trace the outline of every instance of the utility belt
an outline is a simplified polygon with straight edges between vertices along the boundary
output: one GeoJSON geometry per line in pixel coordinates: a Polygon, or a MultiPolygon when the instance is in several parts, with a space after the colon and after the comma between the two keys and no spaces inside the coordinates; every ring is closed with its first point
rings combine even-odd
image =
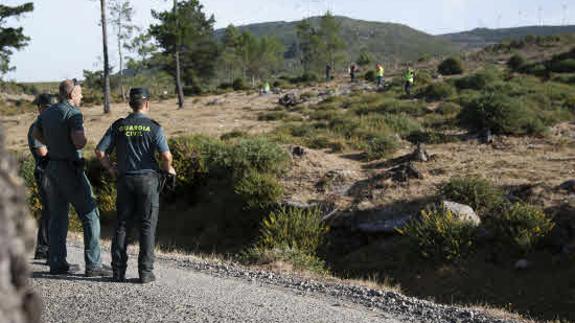
{"type": "Polygon", "coordinates": [[[118,176],[118,180],[122,180],[123,178],[135,176],[146,176],[152,174],[158,176],[158,191],[161,192],[165,189],[171,191],[175,191],[176,185],[176,177],[168,172],[157,170],[150,170],[150,172],[136,173],[123,173],[118,176]]]}
{"type": "Polygon", "coordinates": [[[50,162],[59,162],[68,164],[70,166],[78,171],[84,171],[86,168],[86,158],[72,159],[55,158],[48,156],[45,158],[50,162]]]}

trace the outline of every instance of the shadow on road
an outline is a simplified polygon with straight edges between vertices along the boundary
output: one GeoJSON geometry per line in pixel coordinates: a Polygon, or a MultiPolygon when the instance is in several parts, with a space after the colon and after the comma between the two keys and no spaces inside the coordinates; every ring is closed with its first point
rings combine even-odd
{"type": "MultiPolygon", "coordinates": [[[[48,272],[35,271],[31,273],[31,278],[35,279],[58,280],[72,281],[83,282],[108,282],[112,283],[113,282],[111,277],[86,277],[82,274],[62,275],[53,275],[48,272]]],[[[134,278],[129,280],[128,278],[127,283],[134,283],[134,284],[138,283],[138,279],[134,278]]]]}

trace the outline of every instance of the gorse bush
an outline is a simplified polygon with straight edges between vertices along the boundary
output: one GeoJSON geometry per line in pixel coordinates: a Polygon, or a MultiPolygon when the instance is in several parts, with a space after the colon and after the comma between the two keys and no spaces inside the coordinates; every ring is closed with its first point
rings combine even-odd
{"type": "Polygon", "coordinates": [[[544,237],[552,230],[554,225],[552,221],[548,218],[540,207],[530,205],[522,203],[517,203],[505,208],[498,216],[493,218],[489,223],[491,228],[495,233],[497,238],[506,245],[511,245],[519,251],[523,253],[527,253],[544,237]]]}
{"type": "Polygon", "coordinates": [[[282,207],[277,210],[272,212],[263,221],[261,226],[260,235],[258,242],[258,246],[267,249],[296,249],[311,255],[315,255],[319,249],[323,241],[328,230],[328,227],[322,223],[322,215],[319,208],[308,208],[282,207]]]}
{"type": "Polygon", "coordinates": [[[435,261],[442,262],[455,262],[467,256],[472,252],[474,244],[475,229],[472,224],[457,219],[450,211],[440,208],[422,211],[420,220],[412,222],[398,231],[403,235],[407,237],[412,243],[414,251],[418,253],[425,258],[435,261]]]}
{"type": "Polygon", "coordinates": [[[319,208],[306,208],[282,207],[270,213],[261,223],[260,234],[255,245],[244,252],[241,257],[244,262],[261,264],[277,262],[277,261],[286,262],[292,265],[298,270],[309,270],[322,273],[326,272],[324,262],[318,256],[318,252],[324,243],[328,228],[322,221],[322,214],[319,208]]]}
{"type": "Polygon", "coordinates": [[[471,207],[482,217],[488,216],[504,203],[504,193],[487,180],[476,177],[453,177],[444,185],[440,188],[440,194],[443,199],[459,203],[468,205],[471,207]]]}
{"type": "Polygon", "coordinates": [[[462,74],[463,72],[463,65],[461,61],[457,58],[452,57],[446,59],[442,62],[440,64],[438,67],[438,72],[443,75],[453,75],[462,74]]]}

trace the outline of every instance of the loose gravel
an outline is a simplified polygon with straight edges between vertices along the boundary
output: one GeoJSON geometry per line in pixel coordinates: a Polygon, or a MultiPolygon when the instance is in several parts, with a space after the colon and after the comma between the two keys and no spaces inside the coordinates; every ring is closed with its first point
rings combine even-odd
{"type": "MultiPolygon", "coordinates": [[[[388,323],[411,322],[476,322],[495,323],[512,322],[486,316],[472,310],[435,304],[431,302],[409,297],[393,292],[384,292],[362,287],[303,278],[294,274],[281,274],[251,270],[234,264],[220,263],[189,256],[158,256],[155,271],[158,281],[144,285],[136,284],[137,272],[136,257],[131,255],[128,270],[129,283],[114,283],[108,278],[86,278],[81,275],[65,276],[49,276],[47,267],[36,261],[32,263],[33,275],[32,283],[39,292],[44,302],[44,322],[256,322],[381,322],[388,323]]],[[[68,247],[69,262],[83,264],[83,249],[74,244],[68,247]]],[[[104,257],[104,261],[109,263],[109,257],[104,257]]]]}

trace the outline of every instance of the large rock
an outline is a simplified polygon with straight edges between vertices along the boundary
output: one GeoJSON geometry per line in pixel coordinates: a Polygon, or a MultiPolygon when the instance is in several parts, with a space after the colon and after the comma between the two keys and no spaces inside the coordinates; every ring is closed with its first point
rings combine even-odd
{"type": "Polygon", "coordinates": [[[449,201],[442,201],[442,207],[449,211],[457,218],[463,222],[468,222],[478,227],[481,223],[481,219],[470,206],[449,201]]]}
{"type": "Polygon", "coordinates": [[[289,93],[279,98],[281,99],[279,99],[278,103],[281,105],[285,107],[292,107],[298,105],[300,102],[297,97],[294,93],[289,93]]]}
{"type": "Polygon", "coordinates": [[[32,249],[34,241],[32,233],[33,229],[33,223],[27,212],[25,195],[21,179],[17,176],[15,164],[5,151],[3,137],[0,132],[0,322],[18,323],[23,322],[40,322],[40,305],[39,298],[33,292],[29,283],[29,272],[27,254],[32,249]]]}
{"type": "Polygon", "coordinates": [[[568,180],[560,185],[559,188],[562,190],[564,190],[571,193],[575,193],[575,180],[568,180]]]}

